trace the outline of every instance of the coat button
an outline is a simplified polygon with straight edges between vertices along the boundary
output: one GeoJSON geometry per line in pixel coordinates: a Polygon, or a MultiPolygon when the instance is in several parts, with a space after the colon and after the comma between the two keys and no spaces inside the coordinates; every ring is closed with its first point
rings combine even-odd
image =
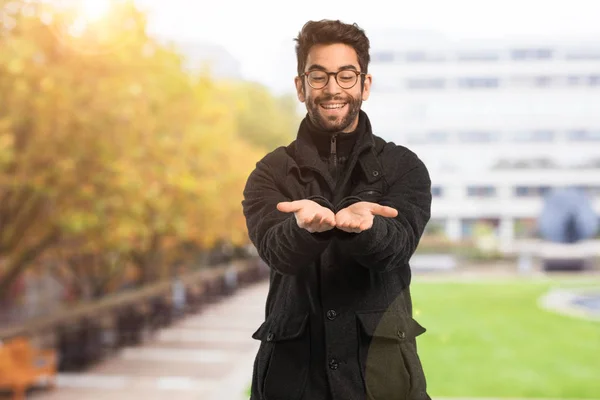
{"type": "Polygon", "coordinates": [[[339,366],[339,364],[337,360],[335,359],[331,359],[329,363],[329,368],[333,370],[337,370],[339,366]]]}
{"type": "Polygon", "coordinates": [[[337,317],[337,314],[335,310],[328,310],[326,316],[327,314],[327,318],[332,321],[337,317]]]}
{"type": "Polygon", "coordinates": [[[404,332],[400,330],[398,330],[397,333],[398,337],[403,340],[407,337],[406,336],[405,332],[404,332]]]}
{"type": "Polygon", "coordinates": [[[379,171],[375,170],[372,172],[372,174],[375,178],[376,177],[379,175],[379,171]]]}
{"type": "Polygon", "coordinates": [[[270,342],[274,339],[274,334],[271,332],[269,332],[267,336],[267,341],[270,342]]]}

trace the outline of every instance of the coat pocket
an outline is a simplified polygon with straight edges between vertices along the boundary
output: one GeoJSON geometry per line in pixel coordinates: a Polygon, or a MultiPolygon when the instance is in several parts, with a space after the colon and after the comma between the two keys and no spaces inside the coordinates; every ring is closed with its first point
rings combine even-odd
{"type": "Polygon", "coordinates": [[[251,337],[262,341],[257,359],[263,362],[256,362],[256,386],[261,400],[296,400],[300,399],[305,388],[309,372],[310,356],[310,336],[308,332],[308,314],[292,316],[284,315],[271,315],[251,337]],[[260,357],[260,352],[263,352],[263,358],[260,357]]]}
{"type": "Polygon", "coordinates": [[[356,313],[359,327],[358,339],[359,343],[359,362],[368,400],[400,400],[427,399],[423,372],[420,365],[414,344],[415,338],[426,330],[411,318],[395,312],[382,311],[356,313]]]}
{"type": "Polygon", "coordinates": [[[352,196],[359,198],[361,202],[362,201],[374,203],[378,203],[381,199],[383,195],[381,189],[377,187],[373,187],[369,188],[364,188],[352,196]]]}

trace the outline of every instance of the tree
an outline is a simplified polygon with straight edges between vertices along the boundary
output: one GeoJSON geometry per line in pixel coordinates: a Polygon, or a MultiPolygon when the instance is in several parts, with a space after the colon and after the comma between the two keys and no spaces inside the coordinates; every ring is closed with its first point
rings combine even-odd
{"type": "Polygon", "coordinates": [[[300,120],[297,110],[297,100],[288,94],[276,97],[271,94],[267,88],[262,85],[252,82],[241,82],[239,83],[231,84],[225,88],[233,102],[232,106],[236,111],[237,133],[245,140],[252,145],[270,151],[279,146],[284,146],[288,144],[295,138],[300,120]]]}
{"type": "Polygon", "coordinates": [[[46,2],[0,0],[0,76],[0,255],[6,267],[0,273],[0,294],[5,292],[13,280],[39,256],[51,252],[67,264],[79,283],[90,288],[94,296],[102,295],[119,276],[119,263],[135,262],[144,282],[169,276],[169,264],[183,244],[195,243],[198,248],[208,248],[220,240],[242,245],[248,240],[241,205],[244,183],[255,164],[270,148],[289,143],[298,125],[292,99],[272,97],[264,87],[250,83],[217,83],[205,74],[194,75],[185,69],[183,56],[147,35],[145,16],[129,2],[114,3],[109,19],[82,26],[74,9],[59,9],[46,2]]]}

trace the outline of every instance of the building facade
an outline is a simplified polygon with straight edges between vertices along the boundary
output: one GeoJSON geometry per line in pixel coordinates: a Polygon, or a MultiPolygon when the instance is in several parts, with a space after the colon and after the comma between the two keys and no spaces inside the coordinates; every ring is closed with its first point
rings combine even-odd
{"type": "Polygon", "coordinates": [[[544,196],[554,188],[575,187],[584,191],[600,216],[600,41],[560,40],[549,38],[486,40],[455,40],[436,35],[388,34],[372,38],[372,63],[369,70],[374,75],[371,98],[363,105],[372,119],[375,132],[386,139],[405,145],[414,151],[426,162],[431,174],[433,199],[430,229],[441,229],[452,239],[469,238],[478,222],[488,222],[503,245],[511,245],[516,239],[536,236],[536,220],[542,209],[544,196]]]}

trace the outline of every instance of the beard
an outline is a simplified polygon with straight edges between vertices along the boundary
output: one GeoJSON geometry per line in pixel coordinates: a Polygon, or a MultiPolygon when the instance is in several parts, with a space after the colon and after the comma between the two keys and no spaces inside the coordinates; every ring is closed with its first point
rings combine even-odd
{"type": "Polygon", "coordinates": [[[322,95],[314,98],[307,99],[306,104],[308,115],[312,123],[318,128],[329,133],[342,132],[354,123],[359,114],[362,103],[362,98],[355,98],[351,96],[334,96],[322,95]],[[340,115],[327,115],[325,111],[319,104],[333,101],[346,103],[340,115]]]}

